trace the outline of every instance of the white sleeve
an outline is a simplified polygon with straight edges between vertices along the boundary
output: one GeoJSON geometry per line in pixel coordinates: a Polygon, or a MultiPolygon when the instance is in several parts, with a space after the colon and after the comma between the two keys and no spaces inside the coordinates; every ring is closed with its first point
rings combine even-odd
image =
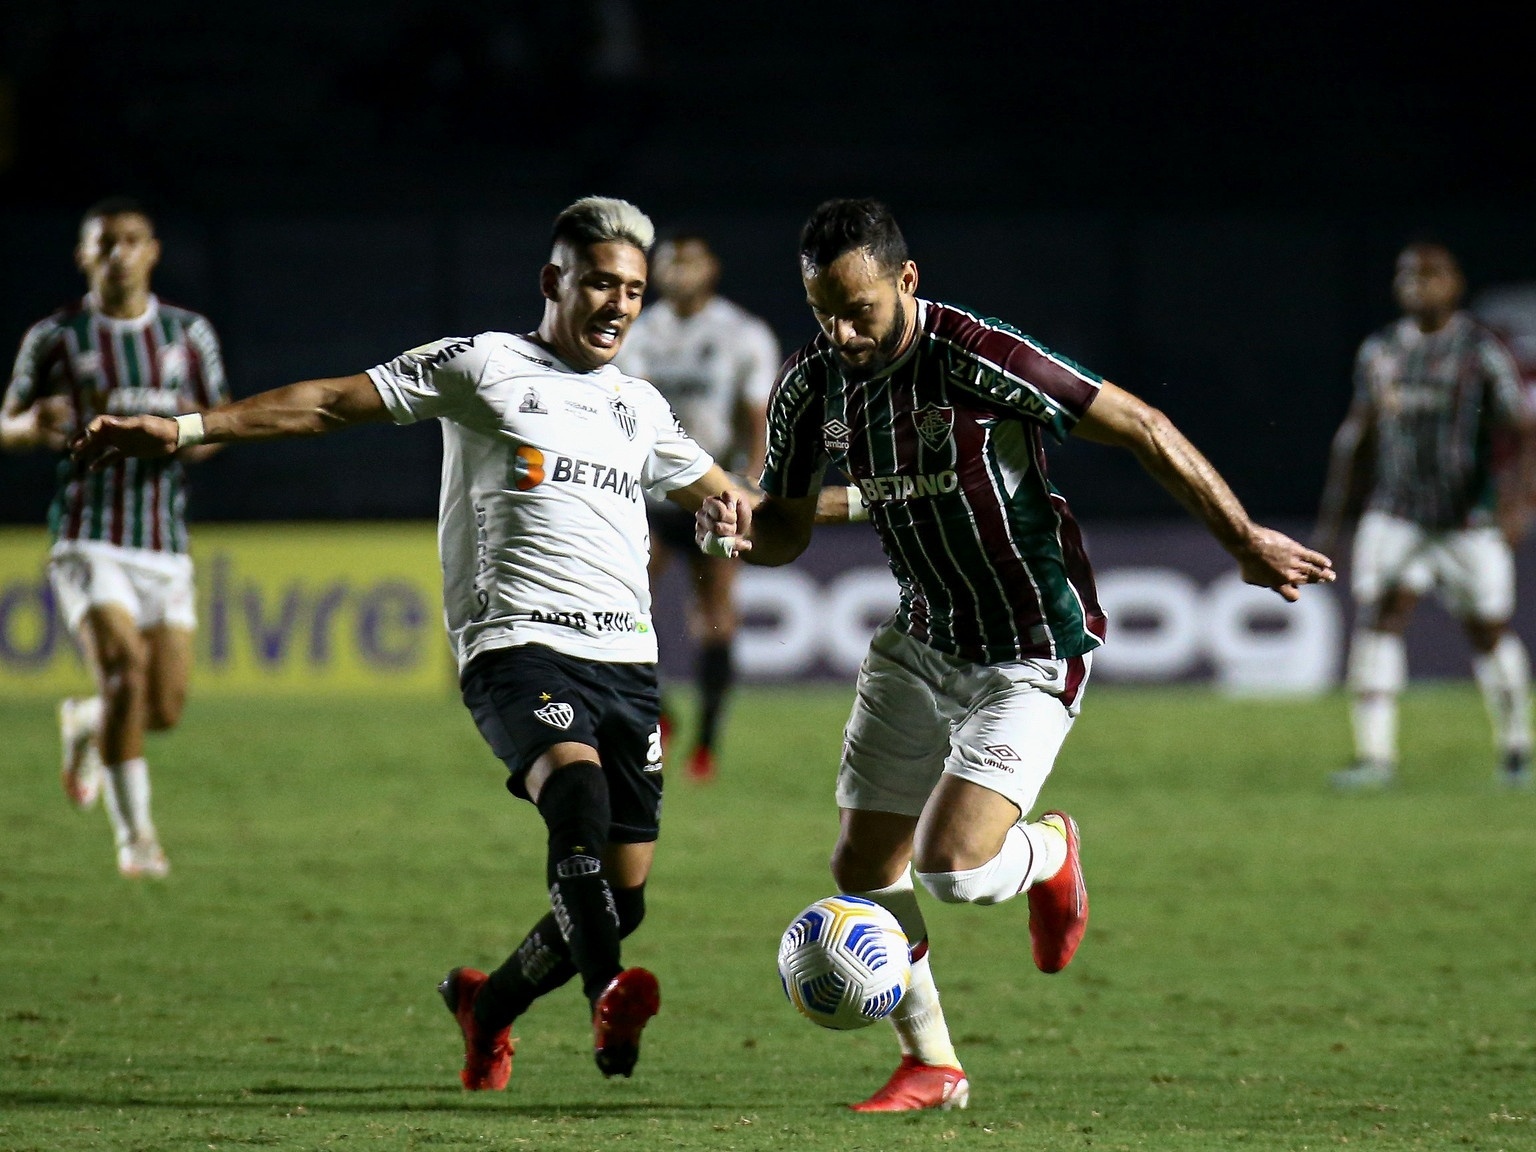
{"type": "Polygon", "coordinates": [[[713,458],[686,433],[663,397],[653,388],[645,403],[645,413],[656,429],[656,437],[641,478],[642,484],[651,496],[660,499],[672,490],[686,486],[705,474],[714,464],[713,458]]]}
{"type": "Polygon", "coordinates": [[[406,351],[387,363],[371,368],[367,372],[396,423],[407,424],[423,419],[454,416],[464,411],[475,393],[489,356],[481,337],[447,338],[406,351]]]}
{"type": "Polygon", "coordinates": [[[765,409],[781,365],[780,347],[772,329],[763,321],[753,318],[753,322],[745,326],[742,332],[742,353],[738,379],[739,396],[758,409],[765,409]]]}

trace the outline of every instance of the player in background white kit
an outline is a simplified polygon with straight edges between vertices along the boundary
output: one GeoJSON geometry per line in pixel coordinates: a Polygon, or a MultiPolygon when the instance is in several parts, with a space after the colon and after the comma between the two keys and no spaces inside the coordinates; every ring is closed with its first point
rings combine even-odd
{"type": "MultiPolygon", "coordinates": [[[[721,263],[702,236],[679,232],[658,242],[651,264],[653,292],[660,298],[648,305],[633,327],[616,362],[625,372],[651,381],[668,401],[688,434],[726,467],[747,478],[760,476],[765,448],[766,405],[780,362],[779,343],[768,324],[717,293],[721,263]]],[[[693,542],[693,518],[676,504],[650,500],[648,507],[652,537],[650,573],[653,589],[675,553],[688,563],[695,597],[689,625],[700,647],[694,672],[699,702],[698,729],[686,764],[689,777],[703,782],[715,776],[718,728],[734,677],[732,646],[739,619],[734,598],[735,564],[701,554],[693,542]]],[[[671,724],[664,702],[663,734],[669,741],[671,724]]]]}
{"type": "Polygon", "coordinates": [[[523,336],[494,332],[428,344],[361,374],[296,383],[194,416],[97,418],[74,446],[76,458],[98,468],[124,456],[165,456],[187,445],[316,435],[359,423],[439,418],[445,439],[439,530],[447,627],[459,661],[464,698],[486,740],[509,768],[508,789],[537,805],[548,831],[547,883],[552,909],[492,974],[456,967],[438,987],[463,1032],[467,1060],[460,1079],[469,1090],[504,1088],[511,1073],[510,1025],[534,1000],[579,974],[591,1006],[595,1059],[604,1075],[631,1074],[643,1026],[659,1008],[659,987],[650,971],[620,965],[620,940],[640,923],[658,828],[661,786],[655,634],[651,625],[644,495],[669,496],[692,511],[709,495],[741,490],[682,429],[658,391],[610,364],[640,310],[653,231],[649,218],[625,201],[593,197],[577,201],[556,218],[550,262],[539,273],[545,313],[537,331],[523,336]]]}

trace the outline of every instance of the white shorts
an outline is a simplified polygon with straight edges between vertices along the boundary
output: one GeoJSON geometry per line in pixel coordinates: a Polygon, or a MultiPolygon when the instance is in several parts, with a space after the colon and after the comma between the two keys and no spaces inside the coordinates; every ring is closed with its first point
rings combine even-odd
{"type": "Polygon", "coordinates": [[[92,541],[66,541],[53,546],[48,563],[48,574],[60,614],[71,631],[77,631],[89,608],[109,604],[127,609],[141,630],[163,625],[192,630],[196,625],[193,567],[190,556],[123,547],[92,541]]]}
{"type": "Polygon", "coordinates": [[[1063,660],[1039,659],[996,665],[978,665],[941,654],[886,625],[877,632],[859,671],[856,700],[846,729],[836,792],[838,807],[919,816],[943,773],[958,776],[1001,794],[1028,814],[1052,768],[1056,754],[1077,716],[1092,657],[1063,660]]]}
{"type": "Polygon", "coordinates": [[[1401,588],[1420,596],[1434,589],[1449,611],[1458,618],[1494,622],[1511,619],[1515,604],[1515,570],[1512,552],[1499,530],[1492,526],[1436,531],[1428,530],[1412,522],[1378,512],[1367,512],[1360,520],[1353,547],[1351,590],[1356,603],[1364,607],[1375,607],[1387,592],[1401,588]]]}

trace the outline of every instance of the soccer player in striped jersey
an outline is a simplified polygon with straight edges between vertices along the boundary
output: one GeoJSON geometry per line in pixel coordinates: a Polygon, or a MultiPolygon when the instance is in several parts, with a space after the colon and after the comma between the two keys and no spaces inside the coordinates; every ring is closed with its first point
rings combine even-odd
{"type": "MultiPolygon", "coordinates": [[[[781,360],[777,339],[767,323],[717,293],[720,262],[703,236],[681,233],[660,241],[651,266],[658,300],[643,310],[617,361],[623,370],[651,381],[666,397],[689,434],[717,459],[748,477],[760,474],[763,459],[766,403],[781,360]]],[[[693,516],[671,502],[652,501],[648,505],[652,537],[651,579],[654,587],[675,552],[689,564],[695,602],[689,621],[700,645],[695,672],[699,704],[698,729],[685,765],[690,779],[711,780],[716,772],[715,744],[733,676],[732,645],[738,622],[733,593],[736,567],[723,559],[703,556],[693,544],[693,516]]],[[[670,727],[664,710],[663,732],[670,727]]]]}
{"type": "Polygon", "coordinates": [[[438,418],[445,438],[439,531],[446,621],[459,664],[462,696],[480,732],[507,770],[507,789],[536,807],[547,829],[547,863],[541,877],[551,908],[500,967],[490,973],[456,967],[438,987],[462,1034],[466,1058],[460,1081],[470,1090],[505,1088],[512,1070],[510,1026],[535,1000],[579,975],[587,1001],[595,1061],[604,1075],[631,1075],[643,1028],[660,1007],[655,975],[620,963],[620,942],[640,924],[659,825],[662,787],[655,635],[650,613],[644,495],[669,496],[691,511],[732,479],[684,432],[657,389],[611,364],[640,308],[653,232],[650,219],[626,201],[591,196],[569,206],[555,220],[551,257],[539,276],[545,311],[538,330],[524,335],[496,332],[436,341],[350,377],[303,381],[198,415],[96,419],[76,442],[76,458],[109,469],[124,454],[163,459],[190,441],[215,443],[315,435],[361,423],[438,418]]]}
{"type": "MultiPolygon", "coordinates": [[[[96,696],[61,702],[62,780],[67,794],[79,808],[89,808],[104,789],[122,875],[161,878],[170,869],[152,818],[144,733],[175,727],[186,697],[195,623],[192,562],[188,554],[185,464],[215,450],[200,446],[154,460],[122,459],[92,474],[62,457],[49,522],[53,542],[47,568],[58,608],[86,654],[99,687],[96,696]]],[[[167,414],[205,409],[228,398],[218,340],[207,318],[157,299],[149,285],[161,251],[151,218],[137,202],[117,197],[91,207],[82,220],[75,258],[90,287],[85,298],[33,325],[23,340],[0,413],[0,444],[9,450],[66,448],[69,433],[101,414],[167,414]]]]}
{"type": "Polygon", "coordinates": [[[1027,892],[1032,959],[1043,972],[1059,972],[1071,959],[1087,925],[1088,907],[1075,821],[1059,810],[1028,817],[1080,706],[1093,655],[1107,634],[1086,552],[1070,510],[1047,478],[1043,437],[1077,436],[1129,449],[1149,472],[1197,515],[1238,562],[1244,578],[1295,600],[1302,585],[1334,578],[1329,558],[1253,521],[1215,470],[1161,412],[1004,324],[917,295],[918,272],[891,212],[874,200],[832,200],[818,207],[801,232],[800,263],[805,292],[822,333],[785,363],[769,405],[767,454],[760,500],[729,494],[705,502],[696,522],[700,547],[770,565],[790,562],[803,550],[828,496],[876,527],[901,591],[898,611],[875,635],[860,672],[836,786],[842,829],[830,863],[839,889],[880,902],[896,915],[913,946],[912,985],[893,1015],[903,1057],[892,1078],[856,1111],[965,1107],[971,1090],[948,1033],[929,959],[928,933],[910,874],[943,903],[995,904],[1027,892]],[[829,464],[856,484],[817,493],[829,464]]]}
{"type": "Polygon", "coordinates": [[[1466,280],[1453,254],[1440,243],[1415,242],[1399,253],[1392,286],[1403,317],[1364,340],[1357,354],[1352,405],[1335,436],[1318,531],[1320,547],[1333,547],[1366,455],[1373,456],[1366,507],[1355,532],[1350,579],[1357,616],[1346,673],[1351,691],[1355,762],[1332,776],[1333,785],[1346,790],[1379,789],[1395,782],[1397,754],[1397,698],[1407,679],[1404,633],[1418,599],[1433,588],[1461,623],[1473,647],[1475,676],[1486,703],[1499,756],[1496,778],[1512,788],[1531,785],[1531,738],[1528,650],[1509,627],[1515,604],[1514,560],[1500,522],[1518,531],[1520,504],[1519,441],[1524,429],[1518,366],[1494,332],[1460,308],[1466,280]]]}

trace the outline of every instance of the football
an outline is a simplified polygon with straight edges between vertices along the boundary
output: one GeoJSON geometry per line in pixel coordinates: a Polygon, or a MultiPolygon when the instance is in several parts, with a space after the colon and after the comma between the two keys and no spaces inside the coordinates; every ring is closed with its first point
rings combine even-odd
{"type": "Polygon", "coordinates": [[[895,916],[882,906],[861,897],[837,895],[818,900],[799,913],[782,936],[778,956],[779,971],[786,996],[801,1013],[819,1026],[839,1030],[859,1029],[889,1016],[907,991],[911,974],[908,941],[895,916]]]}

